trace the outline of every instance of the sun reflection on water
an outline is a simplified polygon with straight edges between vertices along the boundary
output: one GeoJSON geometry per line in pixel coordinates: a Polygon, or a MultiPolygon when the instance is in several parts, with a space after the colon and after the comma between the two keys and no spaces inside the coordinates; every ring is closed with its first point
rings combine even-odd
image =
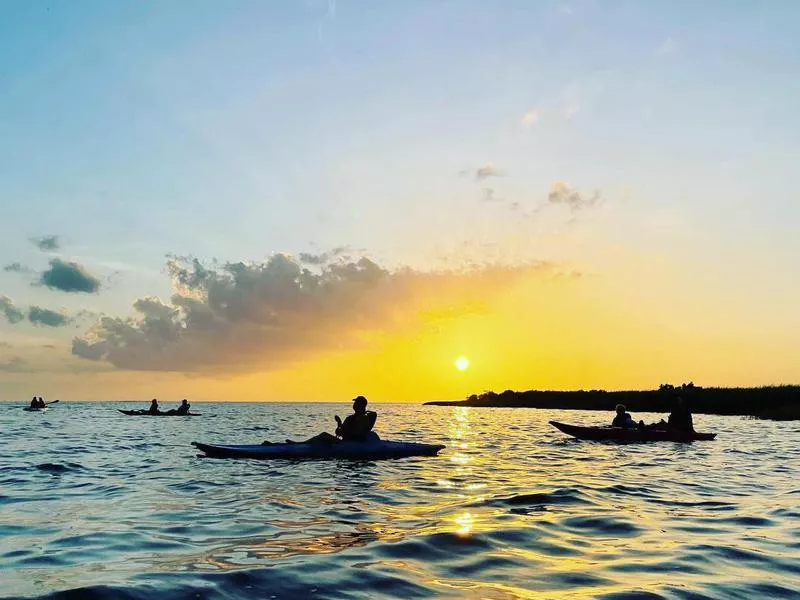
{"type": "Polygon", "coordinates": [[[456,517],[454,520],[458,527],[455,532],[459,535],[464,536],[468,535],[471,531],[474,525],[475,520],[473,515],[469,512],[464,512],[456,517]]]}

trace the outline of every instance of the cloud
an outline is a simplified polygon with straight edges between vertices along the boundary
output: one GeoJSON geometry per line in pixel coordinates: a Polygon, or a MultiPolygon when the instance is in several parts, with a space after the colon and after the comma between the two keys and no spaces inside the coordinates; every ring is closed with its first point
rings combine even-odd
{"type": "Polygon", "coordinates": [[[32,372],[33,370],[32,366],[26,360],[19,356],[14,356],[6,360],[0,361],[0,372],[32,372]]]}
{"type": "MultiPolygon", "coordinates": [[[[40,325],[52,327],[59,327],[64,326],[72,322],[72,318],[67,313],[34,306],[30,306],[27,312],[27,319],[34,325],[40,325]]],[[[0,311],[11,324],[17,324],[25,320],[26,314],[22,309],[16,307],[11,299],[5,295],[0,295],[0,311]]]]}
{"type": "Polygon", "coordinates": [[[35,325],[41,325],[51,327],[61,327],[71,323],[71,318],[65,313],[43,308],[36,306],[30,306],[28,313],[28,320],[35,325]]]}
{"type": "Polygon", "coordinates": [[[24,312],[17,308],[15,306],[13,302],[8,296],[0,295],[0,312],[2,312],[10,324],[15,324],[21,321],[25,318],[24,312]]]}
{"type": "Polygon", "coordinates": [[[410,269],[388,270],[367,258],[332,261],[309,269],[302,262],[284,254],[277,254],[264,262],[239,262],[208,266],[196,259],[171,257],[166,265],[175,291],[168,303],[153,297],[140,298],[133,303],[134,316],[126,318],[102,316],[84,336],[73,339],[72,354],[89,360],[105,361],[121,369],[158,371],[211,372],[256,369],[264,372],[307,357],[315,352],[359,346],[374,335],[400,331],[407,332],[430,326],[423,315],[443,309],[464,310],[491,302],[506,288],[528,274],[552,273],[553,266],[546,263],[528,263],[513,267],[484,266],[465,271],[441,271],[423,272],[410,269]]]}
{"type": "Polygon", "coordinates": [[[301,262],[307,265],[319,266],[327,263],[336,258],[341,256],[350,250],[350,246],[342,246],[332,249],[331,251],[317,254],[309,253],[301,253],[297,256],[301,262]]]}
{"type": "Polygon", "coordinates": [[[94,293],[98,292],[101,286],[100,280],[90,273],[82,266],[74,262],[63,261],[62,259],[57,258],[50,261],[50,268],[41,274],[40,283],[52,289],[73,293],[94,293]]]}
{"type": "Polygon", "coordinates": [[[8,272],[29,273],[31,270],[27,267],[23,266],[20,262],[14,262],[9,264],[3,267],[4,271],[8,272]]]}
{"type": "Polygon", "coordinates": [[[481,181],[486,179],[492,177],[502,176],[502,173],[496,168],[492,162],[487,162],[482,166],[476,169],[475,174],[475,180],[481,181]]]}
{"type": "Polygon", "coordinates": [[[596,190],[590,197],[586,197],[566,183],[561,181],[556,181],[552,186],[548,195],[548,199],[550,203],[566,205],[573,210],[577,210],[593,206],[600,200],[600,193],[596,190]]]}
{"type": "Polygon", "coordinates": [[[540,117],[539,111],[535,110],[527,111],[523,116],[521,120],[522,125],[526,127],[530,127],[538,121],[540,117]]]}
{"type": "Polygon", "coordinates": [[[49,235],[45,236],[30,238],[30,241],[42,251],[49,252],[59,250],[61,246],[60,243],[59,236],[55,235],[49,235]]]}

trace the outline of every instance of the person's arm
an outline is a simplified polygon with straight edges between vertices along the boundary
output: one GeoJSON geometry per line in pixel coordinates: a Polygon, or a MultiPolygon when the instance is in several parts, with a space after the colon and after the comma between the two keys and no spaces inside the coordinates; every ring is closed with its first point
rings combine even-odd
{"type": "Polygon", "coordinates": [[[365,435],[373,429],[376,422],[377,417],[377,413],[373,411],[369,411],[366,413],[367,419],[366,430],[363,432],[365,435]]]}

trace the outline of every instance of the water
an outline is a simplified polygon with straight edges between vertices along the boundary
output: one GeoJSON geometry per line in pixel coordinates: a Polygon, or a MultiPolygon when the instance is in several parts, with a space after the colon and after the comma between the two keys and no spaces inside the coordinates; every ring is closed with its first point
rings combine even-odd
{"type": "Polygon", "coordinates": [[[461,598],[798,598],[800,591],[800,428],[797,423],[696,415],[696,428],[720,433],[714,442],[619,445],[572,440],[546,424],[550,418],[585,425],[609,420],[612,413],[379,405],[378,430],[384,438],[446,443],[441,456],[385,461],[235,461],[197,458],[191,440],[246,443],[316,433],[347,412],[348,404],[194,404],[202,418],[125,417],[113,409],[123,404],[64,403],[42,414],[22,412],[16,405],[0,404],[0,593],[2,597],[187,599],[444,597],[461,598]]]}

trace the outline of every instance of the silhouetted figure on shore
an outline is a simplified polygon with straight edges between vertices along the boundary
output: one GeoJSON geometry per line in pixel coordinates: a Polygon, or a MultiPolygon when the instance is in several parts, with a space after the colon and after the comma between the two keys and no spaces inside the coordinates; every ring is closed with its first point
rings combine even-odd
{"type": "MultiPolygon", "coordinates": [[[[297,443],[316,444],[334,444],[342,441],[361,442],[377,438],[377,434],[372,431],[377,418],[377,412],[365,410],[368,402],[364,396],[358,396],[353,401],[353,414],[348,415],[343,422],[337,414],[334,418],[338,424],[334,435],[327,432],[323,432],[302,442],[297,442],[287,439],[286,443],[293,444],[297,443]]],[[[265,441],[264,446],[272,443],[265,441]]]]}
{"type": "Polygon", "coordinates": [[[637,427],[630,414],[626,412],[626,407],[622,404],[618,404],[616,407],[616,415],[612,422],[612,427],[618,427],[628,429],[637,427]]]}
{"type": "Polygon", "coordinates": [[[152,399],[151,404],[147,412],[151,415],[156,415],[160,413],[160,411],[157,399],[152,399]]]}

